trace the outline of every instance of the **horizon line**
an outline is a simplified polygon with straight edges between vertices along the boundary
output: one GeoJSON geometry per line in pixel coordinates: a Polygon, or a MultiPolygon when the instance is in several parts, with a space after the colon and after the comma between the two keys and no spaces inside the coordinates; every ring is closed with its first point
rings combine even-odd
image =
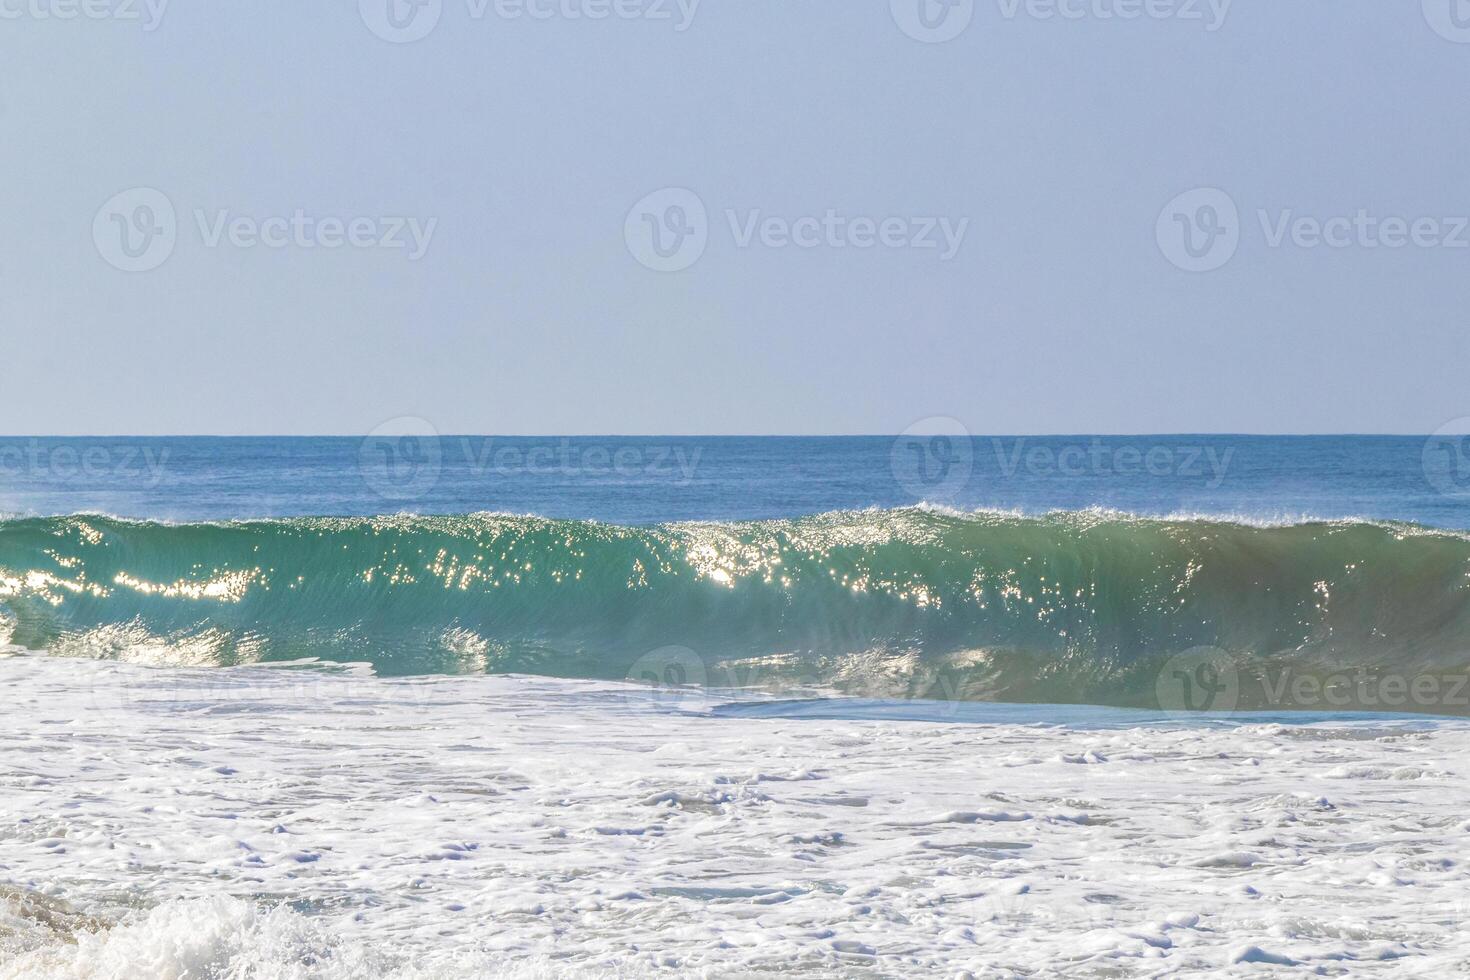
{"type": "MultiPolygon", "coordinates": [[[[467,432],[433,433],[436,438],[568,439],[895,439],[908,435],[916,438],[959,435],[954,433],[740,433],[718,434],[666,433],[532,433],[467,432]]],[[[1094,438],[1239,438],[1262,439],[1343,438],[1431,438],[1435,432],[1292,432],[1282,433],[1181,431],[1177,432],[1040,432],[1020,433],[983,432],[968,433],[969,438],[1094,438]]],[[[365,439],[373,436],[371,432],[327,432],[306,434],[260,433],[23,433],[0,434],[0,440],[25,439],[365,439]]],[[[383,434],[382,438],[396,438],[421,434],[411,433],[383,434]]]]}

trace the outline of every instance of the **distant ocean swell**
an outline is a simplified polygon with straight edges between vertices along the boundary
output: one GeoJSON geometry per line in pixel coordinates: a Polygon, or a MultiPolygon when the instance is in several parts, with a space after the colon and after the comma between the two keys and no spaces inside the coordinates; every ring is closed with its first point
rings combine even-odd
{"type": "MultiPolygon", "coordinates": [[[[387,517],[167,525],[89,516],[0,520],[0,643],[62,655],[162,665],[229,665],[308,658],[370,663],[383,674],[502,672],[613,679],[630,677],[789,691],[814,687],[866,695],[1158,706],[1161,679],[1181,655],[1206,647],[1246,678],[1337,674],[1463,677],[1470,668],[1470,539],[1399,523],[1343,522],[1258,526],[1208,519],[1145,519],[1104,512],[1058,513],[1040,517],[907,509],[828,514],[795,520],[634,528],[520,516],[387,517]],[[667,659],[670,677],[657,650],[692,651],[667,659]]],[[[1241,683],[1229,706],[1255,707],[1275,681],[1241,683]]],[[[1437,703],[1405,706],[1470,715],[1470,707],[1437,703]]]]}

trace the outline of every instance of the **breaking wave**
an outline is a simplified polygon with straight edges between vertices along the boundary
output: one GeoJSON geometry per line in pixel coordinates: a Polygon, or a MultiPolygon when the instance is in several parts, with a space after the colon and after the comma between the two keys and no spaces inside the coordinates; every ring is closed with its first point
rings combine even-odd
{"type": "Polygon", "coordinates": [[[1470,540],[1458,533],[1367,520],[1257,525],[1207,518],[1148,519],[1097,511],[1046,514],[957,513],[921,507],[759,522],[670,524],[651,528],[496,514],[283,520],[169,525],[88,515],[0,520],[0,642],[59,655],[162,665],[227,665],[303,659],[369,663],[384,674],[495,672],[612,679],[653,673],[654,679],[784,690],[817,688],[870,695],[1152,706],[1160,665],[1194,647],[1216,648],[1248,669],[1284,664],[1315,672],[1344,669],[1462,672],[1470,665],[1470,540]]]}
{"type": "Polygon", "coordinates": [[[470,976],[509,980],[549,980],[566,976],[578,980],[602,980],[631,975],[626,971],[580,970],[561,963],[480,953],[429,953],[384,942],[369,945],[345,940],[321,918],[301,914],[286,906],[267,908],[224,894],[199,899],[170,901],[110,923],[80,915],[63,903],[28,892],[0,890],[0,980],[132,980],[143,976],[157,980],[452,980],[470,976]]]}

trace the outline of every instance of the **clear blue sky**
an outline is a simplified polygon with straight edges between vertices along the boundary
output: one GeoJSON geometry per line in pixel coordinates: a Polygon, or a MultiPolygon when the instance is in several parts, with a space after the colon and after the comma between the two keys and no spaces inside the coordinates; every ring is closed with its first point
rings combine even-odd
{"type": "Polygon", "coordinates": [[[567,19],[555,3],[595,10],[599,0],[555,0],[549,20],[472,14],[477,0],[444,0],[436,27],[415,43],[390,43],[372,33],[356,0],[169,4],[153,31],[127,19],[38,18],[69,0],[0,0],[0,362],[6,389],[0,431],[11,433],[362,433],[395,416],[422,416],[447,433],[888,433],[930,416],[954,416],[975,432],[1428,432],[1470,411],[1470,248],[1271,245],[1256,213],[1449,219],[1470,214],[1470,128],[1464,123],[1470,45],[1440,36],[1417,0],[1237,0],[1218,29],[1179,17],[1099,18],[1120,0],[1070,0],[1082,19],[1040,18],[1006,0],[976,0],[969,27],[947,43],[920,43],[901,30],[887,0],[703,0],[685,31],[677,0],[665,0],[673,19],[567,19]],[[744,245],[726,210],[774,215],[969,219],[957,254],[911,248],[744,245]],[[301,210],[309,216],[437,219],[426,250],[209,245],[195,212],[263,220],[301,210]],[[1187,273],[1169,262],[1155,237],[1162,210],[1174,196],[1198,187],[1222,188],[1239,208],[1239,249],[1221,269],[1187,273]],[[689,188],[708,209],[706,251],[683,272],[656,272],[637,262],[624,233],[634,202],[664,187],[689,188]],[[151,272],[120,272],[102,256],[93,221],[111,196],[135,186],[161,190],[178,214],[172,253],[151,272]]]}

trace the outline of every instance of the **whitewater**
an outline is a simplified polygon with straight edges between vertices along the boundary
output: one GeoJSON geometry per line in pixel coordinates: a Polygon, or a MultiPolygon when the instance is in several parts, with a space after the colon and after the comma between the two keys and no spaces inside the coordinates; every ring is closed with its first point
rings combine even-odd
{"type": "Polygon", "coordinates": [[[1156,977],[1290,975],[1411,977],[1463,975],[1467,968],[1467,864],[1442,844],[1470,832],[1470,729],[1465,722],[1361,716],[1179,723],[1152,712],[1089,709],[1067,723],[1045,722],[1046,710],[975,704],[926,722],[883,718],[885,703],[830,702],[826,719],[804,717],[811,703],[583,680],[474,676],[389,679],[345,665],[162,669],[19,654],[0,662],[9,698],[0,791],[0,978],[218,978],[758,976],[1156,977]]]}

